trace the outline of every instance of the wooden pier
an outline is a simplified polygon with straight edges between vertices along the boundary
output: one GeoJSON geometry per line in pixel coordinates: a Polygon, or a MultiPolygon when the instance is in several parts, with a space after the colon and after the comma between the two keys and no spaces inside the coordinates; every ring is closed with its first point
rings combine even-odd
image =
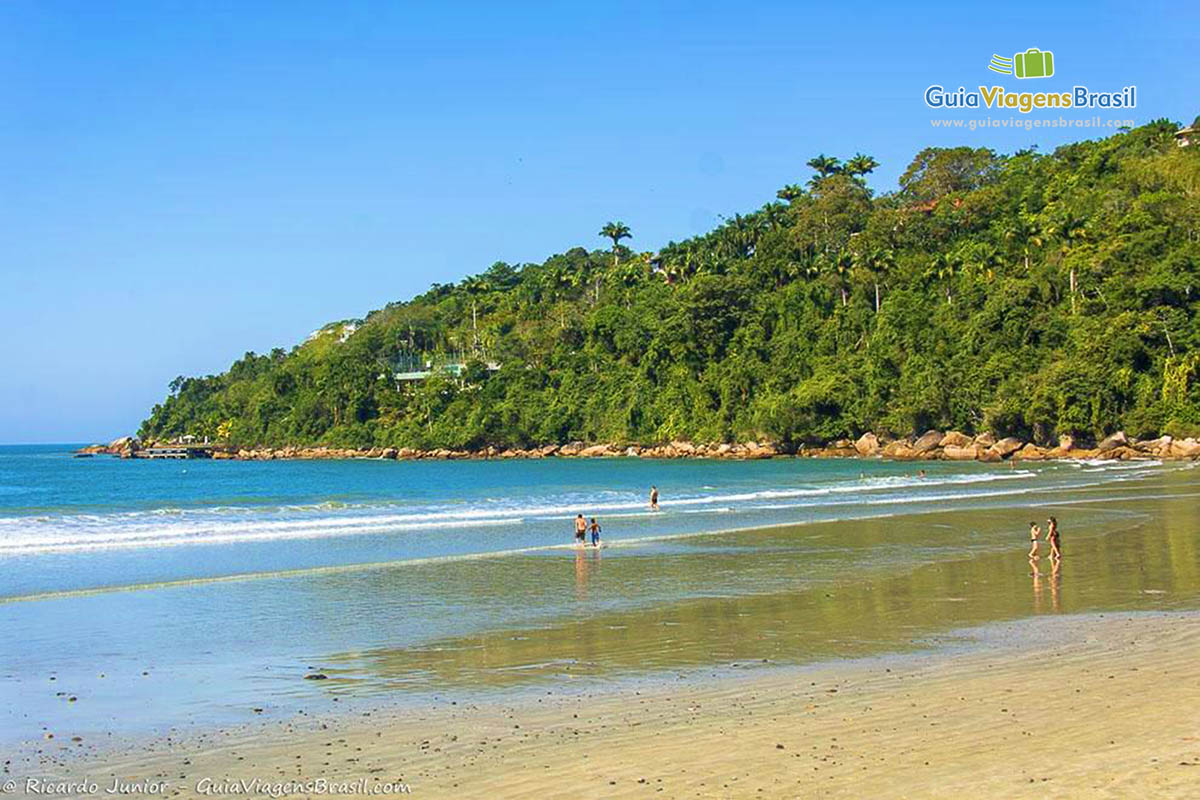
{"type": "Polygon", "coordinates": [[[138,452],[137,458],[162,459],[188,459],[211,458],[213,453],[213,446],[208,444],[171,444],[169,445],[160,445],[147,448],[138,452]]]}

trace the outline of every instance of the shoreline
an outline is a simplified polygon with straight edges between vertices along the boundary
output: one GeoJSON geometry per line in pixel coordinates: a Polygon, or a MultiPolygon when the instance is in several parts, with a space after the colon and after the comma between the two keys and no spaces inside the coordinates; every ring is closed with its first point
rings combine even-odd
{"type": "Polygon", "coordinates": [[[681,440],[659,445],[572,442],[527,448],[437,449],[427,450],[404,447],[341,448],[326,446],[239,447],[221,444],[142,443],[134,437],[123,437],[108,444],[94,444],[73,451],[76,457],[107,455],[130,459],[153,458],[208,458],[239,461],[367,459],[382,460],[518,460],[553,458],[622,458],[755,460],[782,457],[807,458],[878,458],[900,461],[977,461],[987,463],[1100,459],[1119,460],[1200,460],[1200,440],[1193,438],[1177,439],[1168,435],[1146,440],[1133,439],[1120,431],[1096,443],[1081,444],[1068,436],[1060,437],[1057,446],[1047,447],[1015,437],[998,438],[989,432],[972,437],[960,432],[931,430],[921,435],[887,440],[868,432],[854,441],[843,439],[819,445],[785,445],[769,442],[721,443],[699,444],[681,440]],[[168,449],[183,450],[184,454],[162,455],[155,452],[168,449]]]}
{"type": "MultiPolygon", "coordinates": [[[[365,796],[390,783],[429,797],[627,796],[772,797],[938,796],[976,790],[987,796],[1186,795],[1200,773],[1200,728],[1181,710],[1200,702],[1200,611],[1196,611],[1194,493],[1184,492],[1169,507],[1158,497],[1119,503],[1119,515],[1076,513],[1063,580],[1049,570],[1031,581],[1021,557],[1005,544],[972,555],[952,548],[905,565],[763,594],[729,597],[719,591],[660,610],[662,604],[449,634],[422,646],[351,647],[351,660],[303,655],[288,659],[297,690],[275,695],[241,682],[221,696],[239,709],[237,719],[162,720],[152,733],[108,731],[70,719],[102,697],[65,675],[38,689],[79,691],[80,700],[42,730],[55,736],[22,741],[3,778],[133,785],[159,781],[149,796],[194,796],[246,780],[303,787],[335,782],[365,796]],[[472,675],[474,652],[488,671],[521,675],[550,663],[554,681],[480,681],[472,675]],[[638,675],[620,669],[670,641],[681,653],[638,675]],[[389,682],[417,672],[444,676],[417,696],[389,682]],[[774,654],[790,653],[816,640],[813,659],[792,663],[774,654]],[[304,680],[315,668],[326,680],[304,680]],[[710,640],[732,645],[712,651],[710,640]]],[[[966,510],[883,520],[860,529],[837,521],[840,547],[885,540],[899,546],[936,543],[951,514],[972,515],[970,537],[979,544],[993,539],[992,511],[966,510]]],[[[557,573],[569,597],[581,587],[578,560],[550,562],[532,581],[557,573]]],[[[592,577],[629,575],[642,561],[614,561],[592,577]]],[[[146,713],[126,697],[110,713],[133,717],[146,713]]],[[[764,530],[752,544],[770,554],[778,543],[764,530]]],[[[171,680],[168,664],[149,664],[152,674],[171,680]]],[[[325,792],[301,788],[278,793],[311,796],[325,792]]],[[[112,681],[118,673],[112,664],[96,663],[112,681]]],[[[821,549],[818,529],[803,538],[821,549]]]]}
{"type": "Polygon", "coordinates": [[[225,728],[191,737],[165,737],[149,746],[21,765],[49,780],[162,781],[161,796],[195,793],[199,781],[362,782],[362,793],[385,783],[405,784],[422,797],[565,795],[583,797],[640,796],[648,792],[674,796],[949,796],[969,789],[1007,796],[1094,795],[1186,796],[1200,772],[1200,727],[1180,710],[1200,701],[1200,611],[1118,612],[1036,617],[947,632],[932,649],[797,666],[755,668],[740,676],[698,674],[680,681],[663,678],[655,686],[582,686],[506,700],[454,703],[452,696],[422,709],[378,708],[367,714],[316,714],[225,728]]]}

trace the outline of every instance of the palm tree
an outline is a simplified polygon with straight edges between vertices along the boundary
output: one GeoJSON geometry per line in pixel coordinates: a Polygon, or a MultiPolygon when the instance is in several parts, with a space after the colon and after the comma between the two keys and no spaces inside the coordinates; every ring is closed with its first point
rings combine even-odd
{"type": "Polygon", "coordinates": [[[787,218],[787,213],[784,206],[780,203],[773,202],[765,204],[759,212],[764,230],[777,230],[785,225],[787,218]]]}
{"type": "Polygon", "coordinates": [[[612,222],[610,221],[603,226],[598,235],[602,237],[609,238],[612,242],[614,261],[614,266],[616,266],[619,260],[619,246],[620,240],[624,239],[631,238],[631,229],[622,222],[612,222]]]}
{"type": "Polygon", "coordinates": [[[779,199],[791,203],[795,200],[803,196],[806,192],[804,188],[797,184],[789,184],[777,191],[776,196],[779,199]]]}
{"type": "Polygon", "coordinates": [[[836,158],[827,156],[820,154],[807,162],[807,166],[817,171],[821,179],[826,178],[841,171],[842,167],[840,161],[836,158]]]}
{"type": "Polygon", "coordinates": [[[809,270],[810,274],[825,274],[829,283],[838,290],[843,307],[848,305],[849,287],[854,261],[853,255],[848,251],[840,250],[835,253],[828,253],[818,256],[809,270]]]}
{"type": "MultiPolygon", "coordinates": [[[[621,221],[614,222],[610,221],[604,225],[597,235],[608,238],[612,241],[614,259],[613,264],[614,271],[619,263],[619,243],[621,239],[631,238],[631,230],[621,221]]],[[[593,303],[598,304],[600,299],[601,275],[597,273],[594,284],[594,294],[593,303]]]]}
{"type": "Polygon", "coordinates": [[[879,313],[881,306],[880,282],[895,265],[895,253],[889,248],[876,248],[861,254],[855,253],[855,259],[858,265],[864,269],[871,277],[874,288],[875,314],[879,313]]]}
{"type": "Polygon", "coordinates": [[[1005,239],[1012,241],[1017,241],[1022,250],[1025,270],[1027,274],[1030,267],[1030,256],[1032,248],[1041,248],[1044,243],[1043,233],[1036,217],[1021,210],[1014,225],[1005,231],[1005,239]]]}
{"type": "Polygon", "coordinates": [[[968,273],[972,274],[974,279],[981,278],[989,282],[994,280],[996,268],[1001,264],[1000,256],[994,247],[985,243],[977,243],[968,250],[966,257],[961,260],[968,273]]]}
{"type": "Polygon", "coordinates": [[[925,277],[945,282],[945,292],[948,305],[953,303],[951,283],[957,272],[957,266],[954,259],[943,254],[937,254],[931,260],[928,268],[925,273],[925,277]]]}
{"type": "Polygon", "coordinates": [[[857,152],[854,157],[848,159],[843,169],[846,174],[853,177],[867,174],[871,172],[880,165],[874,158],[857,152]]]}
{"type": "Polygon", "coordinates": [[[753,254],[757,237],[755,229],[755,221],[748,217],[736,213],[733,218],[725,220],[724,224],[716,231],[718,247],[730,258],[746,258],[753,254]]]}
{"type": "MultiPolygon", "coordinates": [[[[1067,261],[1070,252],[1076,242],[1087,238],[1086,219],[1068,211],[1059,217],[1046,232],[1060,242],[1059,260],[1067,261]]],[[[1073,260],[1069,267],[1069,287],[1071,298],[1072,315],[1077,313],[1076,300],[1078,289],[1077,271],[1073,260]]]]}
{"type": "Polygon", "coordinates": [[[806,278],[811,280],[819,277],[822,271],[823,263],[823,259],[819,256],[810,256],[804,263],[803,273],[806,278]]]}

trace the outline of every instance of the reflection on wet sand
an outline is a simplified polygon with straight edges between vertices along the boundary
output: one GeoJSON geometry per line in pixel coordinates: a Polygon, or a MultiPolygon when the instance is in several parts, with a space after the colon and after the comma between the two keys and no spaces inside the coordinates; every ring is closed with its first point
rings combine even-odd
{"type": "Polygon", "coordinates": [[[1061,581],[1061,559],[1054,559],[1052,562],[1052,569],[1050,582],[1050,586],[1052,610],[1057,613],[1061,611],[1059,592],[1061,581]]]}
{"type": "Polygon", "coordinates": [[[576,599],[580,601],[586,601],[588,596],[588,585],[591,572],[598,570],[600,565],[600,549],[592,547],[578,547],[575,551],[575,577],[576,599]]]}
{"type": "MultiPolygon", "coordinates": [[[[1023,511],[1001,510],[971,513],[936,514],[867,523],[837,523],[730,536],[723,548],[640,557],[627,553],[614,558],[598,581],[599,552],[574,553],[575,596],[589,603],[575,614],[569,608],[540,627],[502,630],[443,639],[426,646],[384,648],[332,657],[339,671],[369,689],[484,689],[590,676],[623,676],[700,667],[803,662],[925,647],[930,636],[988,622],[1028,616],[1031,611],[1023,575],[1024,554],[1012,548],[978,551],[959,546],[964,557],[932,560],[915,566],[901,561],[891,569],[822,571],[820,559],[806,561],[787,551],[786,542],[835,541],[853,551],[857,536],[873,540],[883,530],[912,549],[915,536],[954,549],[954,536],[979,535],[982,530],[1020,531],[1023,511]],[[603,611],[623,572],[653,566],[666,577],[679,569],[699,586],[728,567],[729,549],[736,551],[736,567],[751,575],[768,558],[772,569],[792,568],[795,590],[769,588],[760,594],[697,597],[630,610],[603,611]]],[[[1052,563],[1049,575],[1032,563],[1033,613],[1060,612],[1193,606],[1200,597],[1200,528],[1194,510],[1193,496],[1123,503],[1120,516],[1095,506],[1058,507],[1059,517],[1072,519],[1074,529],[1090,531],[1074,539],[1070,582],[1063,586],[1060,562],[1052,563]],[[1166,595],[1153,587],[1171,586],[1166,595]]],[[[525,568],[541,573],[567,563],[560,558],[525,561],[525,568]]]]}
{"type": "Polygon", "coordinates": [[[1034,599],[1033,606],[1034,613],[1040,613],[1042,610],[1042,594],[1043,594],[1041,582],[1042,575],[1039,568],[1038,559],[1035,557],[1029,557],[1029,563],[1032,571],[1031,572],[1034,599]]]}
{"type": "MultiPolygon", "coordinates": [[[[1060,596],[1059,592],[1061,585],[1061,559],[1050,559],[1051,574],[1048,580],[1050,594],[1051,610],[1057,613],[1061,611],[1060,596]]],[[[1030,559],[1031,573],[1034,599],[1033,606],[1034,613],[1040,613],[1044,610],[1043,605],[1043,574],[1040,568],[1038,559],[1030,559]]]]}

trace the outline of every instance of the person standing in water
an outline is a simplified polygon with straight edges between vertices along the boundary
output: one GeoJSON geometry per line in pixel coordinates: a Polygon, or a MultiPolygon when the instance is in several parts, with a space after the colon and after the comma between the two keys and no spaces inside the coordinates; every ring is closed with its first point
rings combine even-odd
{"type": "Polygon", "coordinates": [[[649,497],[651,511],[659,511],[659,493],[656,487],[652,484],[649,497]]]}
{"type": "Polygon", "coordinates": [[[1061,559],[1060,539],[1057,520],[1052,515],[1048,520],[1048,526],[1046,538],[1050,546],[1050,558],[1054,561],[1061,559]]]}
{"type": "Polygon", "coordinates": [[[1036,522],[1030,522],[1030,531],[1029,531],[1031,546],[1028,556],[1031,561],[1036,561],[1039,557],[1039,538],[1041,531],[1036,522]]]}
{"type": "Polygon", "coordinates": [[[594,516],[592,517],[590,523],[589,530],[591,534],[591,543],[593,547],[600,547],[600,541],[601,527],[594,516]]]}
{"type": "Polygon", "coordinates": [[[586,533],[587,529],[587,522],[582,514],[578,514],[574,521],[575,527],[575,540],[577,545],[581,545],[585,544],[586,533]]]}

